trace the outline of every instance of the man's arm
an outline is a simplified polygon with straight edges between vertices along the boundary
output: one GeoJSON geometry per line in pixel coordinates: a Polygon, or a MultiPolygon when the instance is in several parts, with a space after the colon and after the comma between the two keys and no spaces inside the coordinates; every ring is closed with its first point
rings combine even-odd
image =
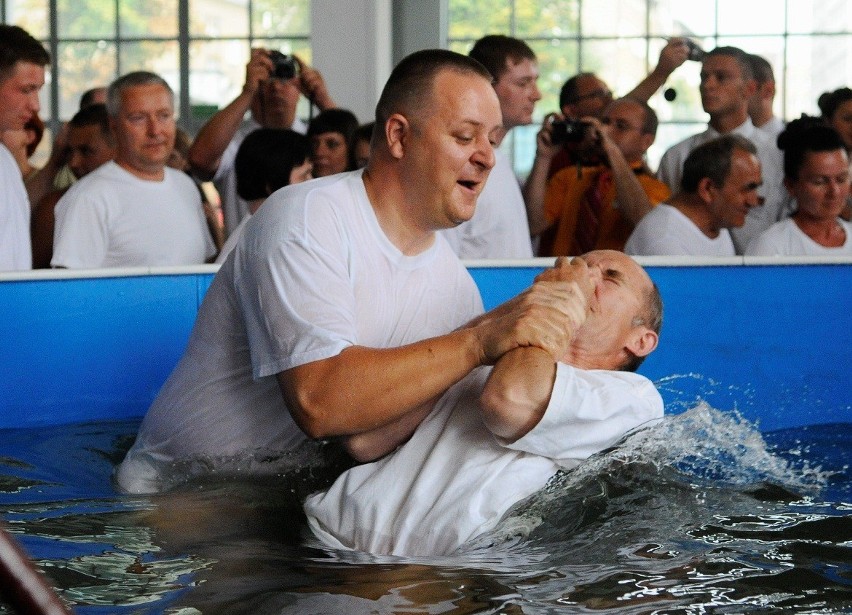
{"type": "Polygon", "coordinates": [[[684,38],[671,38],[660,52],[658,63],[655,67],[626,97],[633,98],[647,103],[654,94],[666,81],[671,74],[688,59],[689,49],[684,38]]]}
{"type": "Polygon", "coordinates": [[[653,206],[636,174],[617,145],[610,137],[609,132],[610,128],[602,125],[596,120],[592,118],[583,118],[592,125],[600,137],[601,145],[611,171],[615,187],[615,198],[625,218],[634,226],[651,210],[653,206]]]}
{"type": "Polygon", "coordinates": [[[193,173],[201,180],[208,181],[213,178],[218,168],[223,154],[239,128],[254,99],[262,82],[270,76],[273,65],[266,51],[262,49],[252,49],[251,56],[246,68],[246,81],[240,94],[228,105],[214,114],[201,129],[189,149],[188,158],[193,173]]]}
{"type": "Polygon", "coordinates": [[[64,123],[58,132],[53,144],[50,155],[45,165],[24,182],[32,209],[41,201],[43,197],[53,190],[53,185],[57,175],[62,167],[66,164],[68,157],[68,124],[64,123]]]}
{"type": "MultiPolygon", "coordinates": [[[[507,352],[498,359],[486,382],[480,397],[480,409],[484,423],[492,433],[508,442],[512,442],[524,436],[540,422],[548,406],[556,378],[556,363],[564,355],[554,355],[535,347],[517,347],[507,352]]],[[[570,290],[564,306],[569,316],[561,322],[569,342],[588,316],[590,298],[594,291],[594,286],[590,279],[587,264],[581,259],[560,257],[552,269],[547,270],[538,276],[537,281],[562,280],[568,282],[570,290]]]]}
{"type": "Polygon", "coordinates": [[[480,405],[483,422],[493,434],[510,442],[518,439],[528,433],[542,418],[548,405],[556,377],[556,362],[549,354],[535,347],[513,349],[498,360],[487,381],[480,398],[480,405]]]}
{"type": "Polygon", "coordinates": [[[570,322],[576,317],[570,307],[570,298],[576,291],[572,283],[560,281],[540,282],[489,317],[479,319],[469,326],[445,335],[420,341],[397,348],[381,349],[352,346],[333,357],[305,364],[279,373],[278,379],[285,401],[297,424],[309,437],[320,438],[352,435],[378,429],[414,412],[422,411],[422,406],[440,395],[478,366],[493,363],[510,349],[521,346],[540,346],[554,357],[564,355],[569,339],[570,322]]]}
{"type": "Polygon", "coordinates": [[[536,139],[536,152],[533,165],[522,190],[525,203],[531,236],[537,236],[549,227],[545,216],[544,205],[550,167],[553,159],[562,145],[553,145],[551,139],[552,129],[551,124],[554,119],[564,119],[558,114],[549,114],[545,119],[536,139]]]}

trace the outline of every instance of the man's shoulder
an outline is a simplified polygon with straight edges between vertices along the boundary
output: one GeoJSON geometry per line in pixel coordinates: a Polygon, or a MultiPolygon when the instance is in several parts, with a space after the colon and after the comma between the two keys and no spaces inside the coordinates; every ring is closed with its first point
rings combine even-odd
{"type": "Polygon", "coordinates": [[[664,160],[668,157],[677,156],[685,157],[696,147],[711,137],[710,129],[709,128],[700,132],[690,135],[675,143],[667,149],[663,156],[664,160]]]}

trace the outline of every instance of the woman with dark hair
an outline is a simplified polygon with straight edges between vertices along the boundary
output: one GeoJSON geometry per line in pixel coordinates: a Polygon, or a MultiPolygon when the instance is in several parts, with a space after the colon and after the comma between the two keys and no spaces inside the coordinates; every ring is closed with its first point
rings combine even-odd
{"type": "Polygon", "coordinates": [[[826,125],[818,118],[804,116],[791,122],[779,136],[778,145],[784,152],[784,185],[797,202],[797,208],[790,218],[777,222],[752,240],[746,251],[746,255],[852,255],[852,224],[840,218],[850,193],[849,157],[843,140],[836,130],[826,125]]]}
{"type": "Polygon", "coordinates": [[[260,128],[247,136],[240,145],[235,160],[235,171],[237,179],[237,194],[248,203],[249,213],[229,236],[215,262],[222,263],[235,246],[246,223],[260,207],[267,197],[280,188],[292,184],[300,183],[312,178],[308,138],[290,129],[260,128]]]}
{"type": "Polygon", "coordinates": [[[339,108],[325,109],[311,120],[308,126],[307,135],[310,141],[314,177],[322,177],[355,169],[356,165],[352,153],[352,149],[355,136],[359,123],[355,115],[349,110],[339,108]]]}
{"type": "Polygon", "coordinates": [[[852,151],[852,89],[845,87],[832,91],[823,93],[818,100],[818,105],[825,123],[836,130],[842,139],[847,152],[852,151]]]}

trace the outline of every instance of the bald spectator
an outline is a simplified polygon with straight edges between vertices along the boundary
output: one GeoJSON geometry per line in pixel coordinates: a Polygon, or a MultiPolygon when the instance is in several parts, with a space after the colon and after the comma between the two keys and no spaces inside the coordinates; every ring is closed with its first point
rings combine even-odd
{"type": "MultiPolygon", "coordinates": [[[[41,44],[22,28],[0,23],[0,99],[3,103],[0,107],[0,131],[23,129],[25,125],[40,109],[38,94],[44,83],[45,75],[45,66],[49,64],[50,56],[41,44]]],[[[20,169],[14,157],[4,145],[0,144],[0,271],[32,269],[32,261],[30,233],[30,203],[20,169]]]]}
{"type": "Polygon", "coordinates": [[[625,251],[632,255],[735,256],[735,250],[729,230],[743,226],[750,211],[759,205],[758,189],[761,183],[761,167],[755,146],[746,138],[732,134],[709,141],[692,150],[686,160],[681,183],[681,191],[672,198],[668,204],[661,204],[645,216],[632,233],[625,246],[625,251]]]}
{"type": "Polygon", "coordinates": [[[704,132],[691,136],[668,149],[662,157],[657,176],[675,192],[680,186],[685,161],[690,152],[698,146],[722,135],[735,134],[745,137],[754,143],[761,164],[763,181],[761,195],[765,205],[750,210],[745,224],[733,229],[732,236],[737,253],[742,254],[751,238],[755,236],[783,217],[789,216],[791,198],[783,187],[782,155],[774,140],[757,130],[748,115],[748,104],[757,89],[748,54],[736,47],[718,47],[706,54],[702,63],[700,90],[702,105],[710,117],[708,127],[704,132]]]}
{"type": "Polygon", "coordinates": [[[52,267],[87,268],[201,264],[215,256],[215,247],[207,227],[198,188],[186,174],[166,166],[174,146],[176,129],[173,92],[165,80],[153,73],[141,71],[124,75],[111,84],[108,93],[107,109],[116,145],[115,159],[101,166],[73,185],[56,206],[56,226],[52,267]]]}

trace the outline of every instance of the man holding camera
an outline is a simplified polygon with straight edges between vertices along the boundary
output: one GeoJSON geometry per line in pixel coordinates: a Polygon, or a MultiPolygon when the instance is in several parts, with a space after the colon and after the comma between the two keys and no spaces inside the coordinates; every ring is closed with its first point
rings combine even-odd
{"type": "Polygon", "coordinates": [[[539,252],[541,256],[575,255],[598,249],[623,250],[625,242],[640,219],[656,205],[671,196],[668,187],[657,179],[644,163],[645,152],[654,142],[658,122],[656,114],[646,103],[623,97],[609,104],[599,119],[589,116],[580,120],[567,120],[552,116],[538,135],[538,151],[555,152],[567,143],[580,143],[580,160],[592,159],[601,161],[590,165],[581,162],[562,169],[549,180],[543,201],[527,202],[530,231],[535,235],[542,234],[539,252]]]}
{"type": "Polygon", "coordinates": [[[335,107],[322,76],[317,70],[306,65],[297,56],[285,56],[279,52],[260,48],[252,50],[246,69],[246,80],[241,92],[232,102],[212,116],[199,132],[189,151],[189,160],[193,173],[202,181],[213,181],[222,199],[226,236],[234,229],[248,212],[248,204],[238,196],[236,189],[236,176],[233,166],[237,150],[245,137],[259,128],[290,128],[304,134],[306,130],[304,123],[295,116],[299,95],[304,95],[321,110],[335,107]],[[251,110],[251,119],[244,123],[245,114],[251,110]]]}

